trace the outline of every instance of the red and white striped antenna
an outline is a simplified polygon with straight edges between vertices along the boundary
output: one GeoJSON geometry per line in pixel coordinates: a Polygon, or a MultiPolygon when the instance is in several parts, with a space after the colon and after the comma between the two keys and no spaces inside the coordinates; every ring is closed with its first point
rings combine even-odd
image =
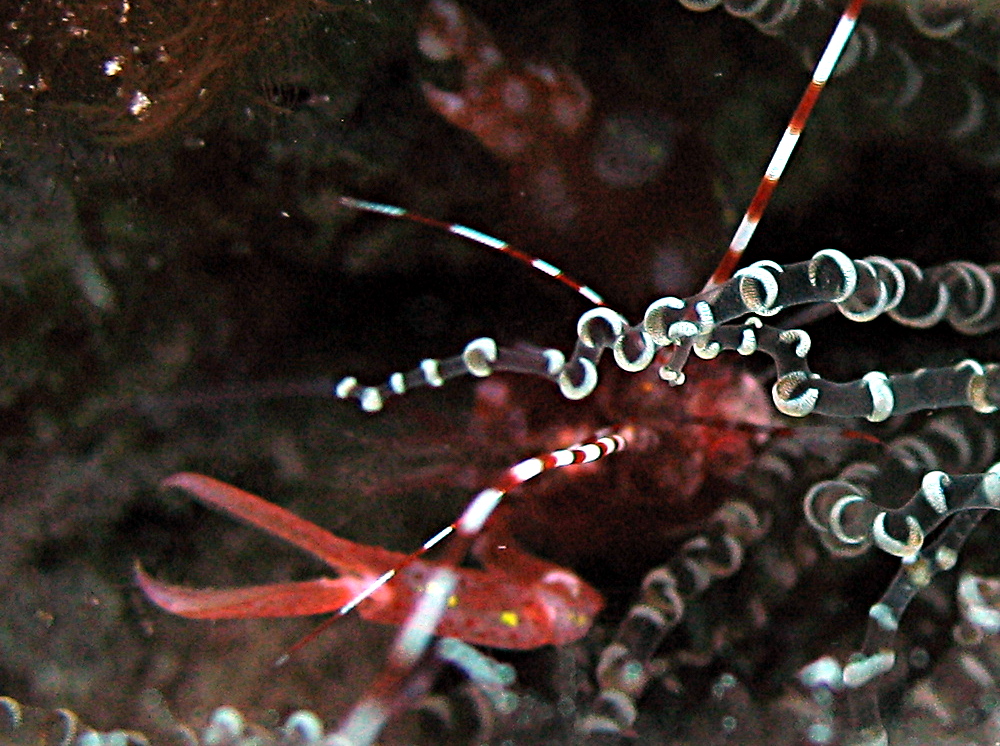
{"type": "Polygon", "coordinates": [[[552,264],[518,249],[507,242],[464,225],[456,223],[450,223],[416,213],[401,207],[341,195],[338,202],[343,206],[353,210],[374,213],[429,226],[469,240],[509,256],[550,277],[570,288],[596,306],[605,306],[606,303],[601,295],[588,286],[580,282],[552,264]]]}
{"type": "MultiPolygon", "coordinates": [[[[813,71],[812,77],[784,131],[753,197],[726,251],[717,267],[696,298],[709,296],[733,276],[799,140],[807,121],[820,94],[833,71],[855,28],[864,0],[850,0],[813,71]]],[[[692,351],[693,340],[689,339],[677,346],[666,365],[660,371],[661,378],[673,385],[681,385],[684,381],[683,368],[692,351]]],[[[695,318],[693,309],[690,318],[695,318]]]]}
{"type": "Polygon", "coordinates": [[[749,243],[792,154],[816,102],[835,67],[852,34],[862,7],[864,0],[850,0],[813,71],[812,77],[778,144],[753,197],[733,237],[725,255],[700,293],[709,293],[732,277],[749,243]]]}

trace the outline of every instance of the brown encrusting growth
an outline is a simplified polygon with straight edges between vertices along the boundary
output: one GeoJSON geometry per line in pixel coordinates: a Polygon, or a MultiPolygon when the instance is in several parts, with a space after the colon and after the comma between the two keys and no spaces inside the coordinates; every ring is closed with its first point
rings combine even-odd
{"type": "Polygon", "coordinates": [[[54,2],[24,2],[11,14],[5,14],[0,39],[5,51],[0,59],[5,85],[15,104],[24,98],[30,106],[53,107],[84,122],[96,138],[118,145],[134,144],[162,137],[199,116],[222,96],[230,97],[227,106],[238,105],[232,92],[243,89],[245,96],[269,94],[269,82],[253,69],[264,49],[273,54],[292,54],[286,45],[291,25],[308,13],[334,8],[320,0],[237,0],[233,2],[126,0],[111,2],[84,0],[54,2]]]}

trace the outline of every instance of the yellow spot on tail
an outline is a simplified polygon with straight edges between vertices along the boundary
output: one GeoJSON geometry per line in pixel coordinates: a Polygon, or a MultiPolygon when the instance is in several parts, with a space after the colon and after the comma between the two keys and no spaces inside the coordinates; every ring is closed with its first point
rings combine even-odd
{"type": "Polygon", "coordinates": [[[517,627],[520,622],[518,614],[512,611],[505,611],[500,613],[500,621],[507,626],[512,627],[517,627]]]}
{"type": "Polygon", "coordinates": [[[458,604],[458,600],[457,596],[453,594],[448,597],[447,604],[448,608],[455,608],[458,604]]]}

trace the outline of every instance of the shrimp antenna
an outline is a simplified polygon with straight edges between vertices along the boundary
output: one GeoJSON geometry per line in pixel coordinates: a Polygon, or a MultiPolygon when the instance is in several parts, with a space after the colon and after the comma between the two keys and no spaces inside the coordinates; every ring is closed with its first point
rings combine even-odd
{"type": "Polygon", "coordinates": [[[792,115],[725,255],[702,290],[702,294],[710,292],[730,279],[749,243],[792,154],[816,102],[835,67],[852,34],[862,7],[864,0],[851,0],[843,12],[834,31],[814,69],[811,80],[792,115]]]}
{"type": "Polygon", "coordinates": [[[427,226],[450,233],[512,257],[518,261],[552,278],[570,288],[596,306],[605,306],[606,302],[600,294],[553,265],[518,249],[507,242],[474,229],[457,223],[450,223],[422,215],[403,208],[387,204],[363,200],[347,196],[340,196],[339,203],[343,206],[353,210],[374,213],[427,226]]]}
{"type": "MultiPolygon", "coordinates": [[[[854,31],[864,0],[850,0],[813,71],[811,79],[786,127],[752,199],[721,261],[697,297],[709,297],[733,276],[797,144],[812,110],[854,31]]],[[[683,368],[690,354],[694,342],[689,340],[676,348],[661,372],[661,376],[672,385],[678,385],[684,381],[683,368]]]]}

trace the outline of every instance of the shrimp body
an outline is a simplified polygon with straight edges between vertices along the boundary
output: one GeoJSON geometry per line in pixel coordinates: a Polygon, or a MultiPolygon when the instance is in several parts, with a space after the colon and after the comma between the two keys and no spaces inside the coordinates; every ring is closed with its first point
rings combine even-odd
{"type": "MultiPolygon", "coordinates": [[[[338,571],[339,577],[244,587],[236,589],[195,589],[158,581],[137,566],[136,577],[139,585],[149,599],[168,612],[195,619],[217,619],[298,616],[339,612],[386,573],[398,568],[395,577],[357,605],[364,619],[397,626],[406,620],[437,564],[400,553],[343,539],[257,496],[210,477],[185,472],[165,479],[162,486],[181,488],[205,504],[256,526],[306,551],[338,571]]],[[[482,541],[478,552],[483,568],[459,568],[456,587],[438,631],[442,636],[455,637],[471,644],[507,649],[530,649],[548,644],[561,645],[577,640],[587,632],[604,603],[600,594],[577,576],[553,564],[527,554],[511,542],[482,541]]]]}

